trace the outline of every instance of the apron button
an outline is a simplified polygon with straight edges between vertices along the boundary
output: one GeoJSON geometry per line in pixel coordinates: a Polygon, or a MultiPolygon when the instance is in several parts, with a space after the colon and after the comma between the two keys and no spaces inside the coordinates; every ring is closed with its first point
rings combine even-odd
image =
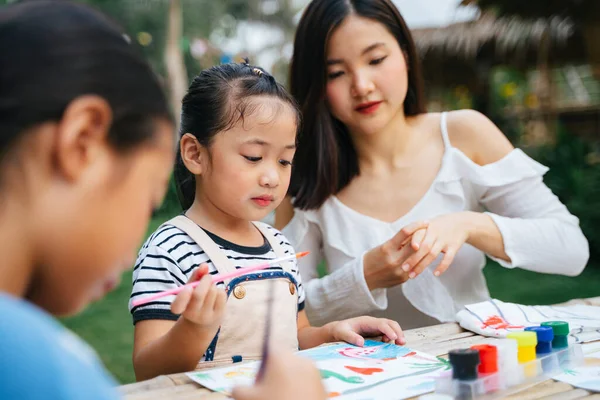
{"type": "Polygon", "coordinates": [[[233,293],[234,295],[237,299],[241,299],[245,297],[246,293],[246,291],[245,287],[241,286],[236,286],[234,289],[233,293]]]}
{"type": "Polygon", "coordinates": [[[289,289],[291,294],[294,295],[296,290],[295,284],[290,282],[289,285],[289,289]]]}

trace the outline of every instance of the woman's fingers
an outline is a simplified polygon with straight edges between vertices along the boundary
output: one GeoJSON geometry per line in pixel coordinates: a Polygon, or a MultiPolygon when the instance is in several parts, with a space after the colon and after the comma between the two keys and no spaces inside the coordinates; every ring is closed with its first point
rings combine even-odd
{"type": "Polygon", "coordinates": [[[426,229],[429,223],[428,221],[419,221],[410,224],[401,229],[396,235],[389,240],[395,250],[400,249],[405,241],[411,237],[415,232],[421,229],[426,229]]]}
{"type": "Polygon", "coordinates": [[[409,278],[413,278],[419,275],[426,268],[433,262],[435,261],[441,252],[443,247],[439,242],[436,242],[431,249],[418,263],[411,271],[409,274],[409,278]]]}
{"type": "Polygon", "coordinates": [[[444,256],[442,260],[434,272],[434,276],[439,276],[447,270],[453,261],[456,254],[456,250],[454,248],[450,247],[444,251],[444,256]]]}
{"type": "Polygon", "coordinates": [[[423,259],[429,255],[433,248],[436,238],[433,234],[427,234],[419,246],[419,250],[415,252],[404,261],[402,265],[402,269],[406,272],[412,272],[417,264],[423,259]]]}

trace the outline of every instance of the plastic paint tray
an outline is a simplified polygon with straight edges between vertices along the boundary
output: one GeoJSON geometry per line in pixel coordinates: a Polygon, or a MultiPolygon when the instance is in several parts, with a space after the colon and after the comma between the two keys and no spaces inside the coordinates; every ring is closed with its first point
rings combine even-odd
{"type": "Polygon", "coordinates": [[[460,400],[479,399],[486,400],[500,398],[522,390],[536,383],[560,374],[566,370],[582,365],[584,360],[581,344],[573,344],[566,348],[554,351],[547,354],[538,356],[535,360],[525,363],[518,364],[514,370],[500,370],[495,373],[479,375],[478,379],[469,381],[456,380],[452,379],[452,371],[446,371],[443,375],[436,379],[435,393],[449,395],[460,400]]]}

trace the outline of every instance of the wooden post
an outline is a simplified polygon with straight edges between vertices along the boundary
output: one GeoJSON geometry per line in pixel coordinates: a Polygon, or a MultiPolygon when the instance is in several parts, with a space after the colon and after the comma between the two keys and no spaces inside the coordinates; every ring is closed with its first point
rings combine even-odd
{"type": "Polygon", "coordinates": [[[538,57],[538,68],[540,75],[540,85],[538,97],[540,101],[541,119],[546,130],[543,141],[554,140],[556,133],[556,122],[554,110],[553,87],[550,65],[549,64],[550,37],[547,27],[541,39],[538,57]]]}
{"type": "Polygon", "coordinates": [[[164,55],[164,59],[167,71],[167,76],[169,92],[169,96],[177,127],[179,128],[181,111],[181,101],[187,89],[188,83],[187,73],[182,52],[180,46],[181,39],[183,36],[183,25],[181,4],[181,0],[170,0],[167,24],[167,37],[164,55]]]}

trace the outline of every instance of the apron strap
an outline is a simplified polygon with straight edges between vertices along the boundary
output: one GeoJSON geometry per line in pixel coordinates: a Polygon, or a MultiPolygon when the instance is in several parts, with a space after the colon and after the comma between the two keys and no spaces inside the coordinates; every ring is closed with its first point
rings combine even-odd
{"type": "MultiPolygon", "coordinates": [[[[186,216],[179,215],[166,222],[165,224],[173,225],[189,235],[202,249],[207,255],[217,270],[219,274],[223,274],[232,272],[236,270],[235,266],[231,260],[226,256],[224,251],[220,249],[218,245],[213,241],[203,229],[186,216]]],[[[228,281],[224,283],[227,285],[228,281]]]]}
{"type": "MultiPolygon", "coordinates": [[[[286,254],[281,242],[272,232],[267,226],[266,224],[258,221],[252,223],[256,226],[256,227],[262,234],[266,238],[274,252],[277,258],[288,256],[293,254],[286,254]]],[[[289,272],[293,265],[293,260],[289,260],[280,264],[283,269],[289,272]]]]}

